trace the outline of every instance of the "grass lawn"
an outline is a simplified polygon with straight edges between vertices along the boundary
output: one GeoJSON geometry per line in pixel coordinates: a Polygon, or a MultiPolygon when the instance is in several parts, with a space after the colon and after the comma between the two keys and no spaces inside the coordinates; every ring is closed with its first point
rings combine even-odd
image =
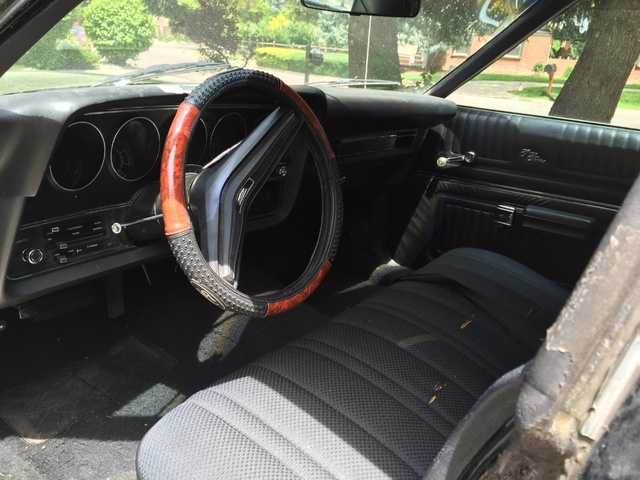
{"type": "MultiPolygon", "coordinates": [[[[474,81],[500,81],[523,82],[538,83],[546,85],[548,84],[548,76],[545,74],[536,75],[532,74],[529,75],[521,74],[481,73],[471,80],[474,81]]],[[[422,77],[420,76],[420,72],[414,71],[403,72],[402,76],[403,80],[414,81],[422,81],[422,77]]],[[[563,85],[567,79],[563,77],[554,77],[554,85],[563,85]]],[[[445,71],[434,74],[432,82],[434,83],[445,75],[445,71]]],[[[640,90],[640,84],[630,83],[626,85],[626,89],[635,89],[640,90]]]]}
{"type": "MultiPolygon", "coordinates": [[[[485,81],[502,81],[525,82],[531,82],[547,84],[549,80],[547,74],[535,75],[502,74],[496,73],[481,73],[472,80],[485,81]]],[[[554,77],[554,84],[564,84],[567,78],[559,77],[554,77]]]]}
{"type": "MultiPolygon", "coordinates": [[[[532,82],[544,84],[548,84],[548,77],[545,75],[521,75],[507,74],[485,73],[481,73],[471,80],[476,81],[501,81],[524,82],[532,82]]],[[[402,73],[402,79],[405,81],[418,81],[422,82],[423,80],[419,71],[408,71],[402,73]]],[[[431,82],[434,83],[442,78],[447,72],[439,72],[433,75],[431,82]]],[[[567,80],[563,78],[555,78],[553,83],[562,84],[567,80]]]]}
{"type": "MultiPolygon", "coordinates": [[[[422,77],[420,72],[414,71],[406,71],[408,72],[403,72],[401,76],[403,81],[412,82],[419,82],[423,83],[424,81],[422,77]]],[[[445,73],[443,72],[439,72],[432,75],[431,82],[434,83],[441,79],[445,73]]]]}
{"type": "MultiPolygon", "coordinates": [[[[640,91],[623,91],[620,100],[618,104],[618,108],[640,110],[640,91]]],[[[528,87],[520,91],[516,90],[511,90],[507,92],[523,98],[550,100],[546,95],[546,87],[528,87]]],[[[556,99],[562,87],[553,87],[551,95],[551,101],[556,99]]]]}

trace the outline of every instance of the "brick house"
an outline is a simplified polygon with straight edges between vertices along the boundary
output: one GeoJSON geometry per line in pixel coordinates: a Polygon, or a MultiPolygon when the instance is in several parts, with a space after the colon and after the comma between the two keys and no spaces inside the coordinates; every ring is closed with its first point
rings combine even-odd
{"type": "MultiPolygon", "coordinates": [[[[528,74],[532,73],[534,65],[538,62],[545,64],[549,62],[549,55],[551,48],[552,38],[549,32],[539,31],[531,36],[521,44],[492,65],[487,68],[486,72],[499,73],[528,74]]],[[[462,62],[466,57],[480,49],[490,38],[485,36],[473,35],[471,43],[467,49],[458,50],[454,49],[449,49],[443,68],[446,72],[462,62]]]]}
{"type": "MultiPolygon", "coordinates": [[[[576,60],[570,59],[561,59],[549,58],[552,40],[550,33],[545,31],[538,31],[532,35],[520,45],[487,68],[485,72],[512,74],[532,74],[534,65],[538,62],[556,64],[558,75],[563,75],[567,68],[575,66],[576,60]]],[[[443,67],[443,71],[449,71],[463,61],[466,57],[480,49],[489,39],[489,37],[474,35],[468,48],[460,50],[449,49],[443,67]]],[[[640,83],[640,59],[632,71],[628,81],[635,83],[640,83]]]]}

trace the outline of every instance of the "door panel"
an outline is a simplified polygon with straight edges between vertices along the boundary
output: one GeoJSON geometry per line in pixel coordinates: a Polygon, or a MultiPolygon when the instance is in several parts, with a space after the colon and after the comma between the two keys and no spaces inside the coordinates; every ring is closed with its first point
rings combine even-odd
{"type": "Polygon", "coordinates": [[[455,118],[431,131],[428,136],[429,152],[420,160],[419,173],[429,185],[412,220],[413,225],[422,225],[423,245],[414,263],[423,263],[453,248],[465,246],[491,249],[516,259],[557,282],[570,286],[577,280],[640,170],[640,132],[619,128],[560,120],[465,108],[461,108],[455,118]],[[436,164],[437,157],[461,154],[470,151],[476,154],[474,163],[440,169],[436,164]]]}

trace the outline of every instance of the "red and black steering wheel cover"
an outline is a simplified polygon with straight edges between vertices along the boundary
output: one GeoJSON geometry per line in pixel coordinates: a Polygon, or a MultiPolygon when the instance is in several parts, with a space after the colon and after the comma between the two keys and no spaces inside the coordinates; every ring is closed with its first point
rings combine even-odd
{"type": "Polygon", "coordinates": [[[248,70],[237,70],[212,77],[196,88],[179,107],[168,134],[162,157],[160,187],[165,230],[169,245],[178,263],[194,287],[206,298],[221,308],[256,317],[265,317],[286,311],[302,303],[318,286],[329,270],[337,250],[342,222],[343,208],[339,176],[334,154],[324,131],[315,115],[302,98],[292,89],[277,78],[263,72],[248,70]],[[319,238],[307,268],[297,280],[283,290],[264,296],[250,296],[238,291],[218,276],[211,268],[200,250],[186,204],[184,175],[185,159],[192,132],[203,110],[217,99],[230,93],[253,91],[272,97],[280,105],[290,108],[303,119],[303,131],[307,133],[311,150],[316,163],[322,191],[322,214],[319,238]]]}

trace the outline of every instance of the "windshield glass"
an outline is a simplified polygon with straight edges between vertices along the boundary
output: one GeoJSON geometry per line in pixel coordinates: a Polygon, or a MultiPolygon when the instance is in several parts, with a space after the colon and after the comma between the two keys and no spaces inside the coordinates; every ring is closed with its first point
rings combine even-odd
{"type": "Polygon", "coordinates": [[[268,71],[292,85],[308,83],[339,87],[382,88],[422,93],[459,64],[471,50],[473,42],[486,42],[518,14],[518,0],[431,0],[424,2],[417,17],[410,19],[358,16],[313,10],[304,7],[297,0],[97,0],[83,2],[55,26],[0,79],[0,94],[57,88],[148,83],[198,84],[214,73],[230,68],[247,67],[268,71]]]}

